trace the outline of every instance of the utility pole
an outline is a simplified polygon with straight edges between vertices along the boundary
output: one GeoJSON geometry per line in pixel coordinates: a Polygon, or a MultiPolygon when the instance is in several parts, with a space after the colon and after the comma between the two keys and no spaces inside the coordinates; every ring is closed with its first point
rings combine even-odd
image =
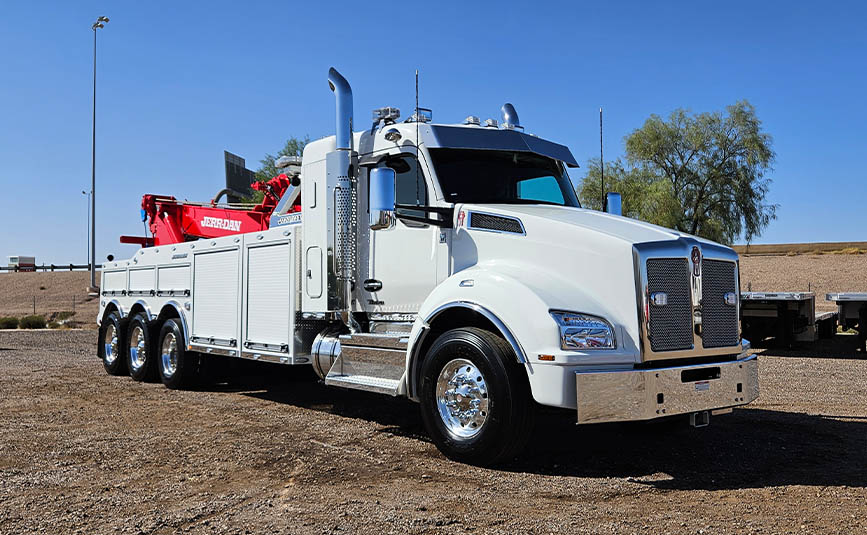
{"type": "Polygon", "coordinates": [[[93,104],[92,127],[92,179],[90,201],[91,201],[90,224],[90,285],[88,289],[91,292],[97,292],[95,268],[95,208],[96,204],[95,197],[95,156],[96,102],[96,72],[97,30],[105,27],[104,24],[109,22],[109,17],[101,16],[92,24],[93,38],[93,104]]]}
{"type": "Polygon", "coordinates": [[[82,190],[81,193],[87,197],[86,213],[87,225],[86,229],[87,243],[87,263],[89,267],[91,263],[90,248],[90,212],[91,196],[90,192],[82,190]]]}

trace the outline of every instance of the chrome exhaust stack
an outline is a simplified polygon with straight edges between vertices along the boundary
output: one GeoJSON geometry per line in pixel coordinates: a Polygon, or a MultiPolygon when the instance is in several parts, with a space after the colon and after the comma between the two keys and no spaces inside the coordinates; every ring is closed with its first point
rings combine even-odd
{"type": "Polygon", "coordinates": [[[353,100],[351,87],[344,77],[335,69],[331,68],[328,75],[328,83],[336,98],[336,150],[326,156],[326,172],[329,176],[329,182],[334,179],[333,202],[333,234],[332,257],[333,274],[336,284],[335,306],[343,322],[352,333],[357,332],[361,329],[351,314],[352,300],[352,289],[355,277],[357,254],[357,204],[356,181],[354,161],[357,157],[353,150],[353,100]]]}

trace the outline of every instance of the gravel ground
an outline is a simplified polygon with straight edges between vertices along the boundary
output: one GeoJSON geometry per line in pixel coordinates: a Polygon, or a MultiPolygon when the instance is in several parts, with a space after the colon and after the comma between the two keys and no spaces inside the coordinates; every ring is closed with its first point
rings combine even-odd
{"type": "Polygon", "coordinates": [[[833,292],[867,292],[867,254],[828,254],[824,255],[764,256],[742,256],[740,261],[741,279],[741,290],[746,291],[749,287],[754,291],[813,291],[816,295],[816,309],[820,311],[836,310],[834,303],[825,300],[825,294],[833,292]]]}
{"type": "Polygon", "coordinates": [[[377,395],[328,389],[297,370],[250,365],[233,384],[182,392],[105,374],[95,356],[95,331],[0,332],[0,533],[429,533],[865,533],[867,525],[867,360],[852,358],[843,335],[814,347],[808,357],[793,351],[760,355],[762,397],[755,403],[714,419],[707,429],[691,429],[682,422],[574,427],[571,414],[551,412],[542,415],[529,451],[521,459],[499,469],[479,469],[445,460],[425,437],[414,404],[377,395]]]}

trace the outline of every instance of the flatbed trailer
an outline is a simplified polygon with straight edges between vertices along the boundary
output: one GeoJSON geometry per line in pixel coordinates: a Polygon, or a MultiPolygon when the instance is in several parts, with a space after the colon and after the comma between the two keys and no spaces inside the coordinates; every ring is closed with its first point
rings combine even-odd
{"type": "Polygon", "coordinates": [[[757,343],[772,337],[777,345],[789,346],[796,342],[814,342],[821,338],[831,337],[836,329],[837,314],[833,312],[817,313],[815,309],[815,292],[741,292],[741,323],[744,337],[752,342],[757,343]]]}
{"type": "Polygon", "coordinates": [[[859,350],[863,351],[867,351],[867,318],[867,293],[861,292],[842,292],[838,293],[830,293],[826,294],[826,300],[834,302],[838,308],[838,320],[844,329],[854,328],[858,330],[859,350]]]}

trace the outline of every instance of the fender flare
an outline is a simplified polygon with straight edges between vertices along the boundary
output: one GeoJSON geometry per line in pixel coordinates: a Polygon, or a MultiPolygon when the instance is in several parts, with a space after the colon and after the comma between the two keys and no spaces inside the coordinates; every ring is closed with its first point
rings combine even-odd
{"type": "Polygon", "coordinates": [[[174,300],[170,300],[163,306],[163,310],[167,307],[171,307],[175,309],[180,320],[181,324],[182,331],[184,336],[184,341],[188,346],[190,342],[188,325],[184,311],[185,309],[181,304],[174,300]]]}
{"type": "Polygon", "coordinates": [[[143,300],[139,299],[130,307],[130,311],[128,313],[132,311],[132,309],[139,305],[141,306],[149,322],[154,320],[155,316],[154,316],[148,303],[143,300]]]}
{"type": "Polygon", "coordinates": [[[108,309],[113,306],[117,311],[121,319],[123,319],[128,315],[124,313],[123,308],[120,303],[117,299],[111,299],[102,309],[102,314],[98,316],[98,320],[97,324],[101,326],[104,319],[106,315],[108,309]]]}

